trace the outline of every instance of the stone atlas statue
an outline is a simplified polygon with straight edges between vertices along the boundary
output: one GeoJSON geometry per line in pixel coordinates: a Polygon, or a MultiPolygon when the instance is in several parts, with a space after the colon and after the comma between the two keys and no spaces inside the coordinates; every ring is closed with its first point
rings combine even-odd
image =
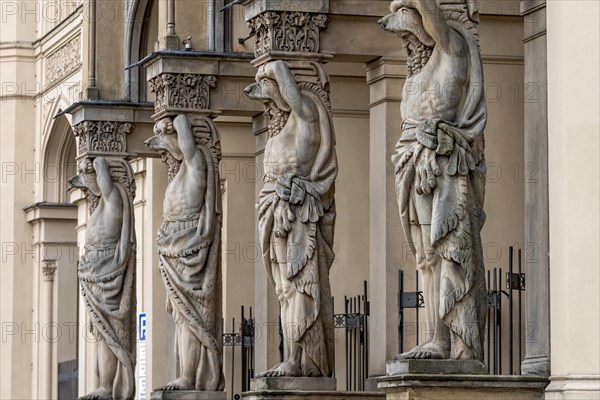
{"type": "Polygon", "coordinates": [[[82,189],[86,195],[90,208],[90,216],[87,222],[84,252],[77,267],[83,300],[91,322],[91,330],[96,338],[98,349],[97,367],[100,387],[81,399],[133,399],[135,395],[135,378],[136,348],[135,251],[136,241],[134,228],[133,201],[135,194],[135,182],[132,170],[127,161],[120,159],[108,161],[104,158],[84,159],[79,166],[79,174],[69,181],[71,187],[82,189]]]}
{"type": "Polygon", "coordinates": [[[195,117],[191,119],[185,115],[180,115],[175,118],[167,117],[158,121],[155,126],[155,135],[145,143],[148,147],[160,153],[168,168],[168,181],[164,202],[164,221],[158,233],[159,268],[167,293],[167,309],[172,315],[176,324],[175,351],[177,363],[177,378],[156,391],[186,390],[209,391],[223,391],[225,383],[222,368],[222,293],[221,270],[221,230],[222,220],[220,180],[218,168],[221,157],[220,138],[214,123],[207,117],[195,117]]]}
{"type": "Polygon", "coordinates": [[[284,361],[262,375],[266,377],[332,377],[334,364],[334,344],[333,309],[329,279],[329,270],[334,260],[333,243],[335,216],[334,185],[338,170],[333,127],[329,99],[328,77],[322,65],[316,62],[287,62],[279,60],[269,62],[260,67],[254,84],[245,89],[249,98],[263,102],[268,118],[268,137],[264,158],[264,186],[260,194],[258,208],[260,240],[267,274],[275,288],[280,303],[284,340],[284,361]]]}
{"type": "Polygon", "coordinates": [[[401,0],[392,2],[391,9],[393,13],[379,21],[383,28],[398,34],[408,52],[408,75],[403,90],[401,109],[403,119],[402,132],[392,159],[395,166],[397,195],[402,225],[416,258],[423,281],[428,337],[424,343],[404,354],[400,358],[471,359],[483,361],[483,346],[486,312],[486,299],[483,256],[480,233],[486,217],[483,208],[485,187],[484,130],[487,119],[483,74],[478,37],[478,13],[476,0],[401,0]]]}

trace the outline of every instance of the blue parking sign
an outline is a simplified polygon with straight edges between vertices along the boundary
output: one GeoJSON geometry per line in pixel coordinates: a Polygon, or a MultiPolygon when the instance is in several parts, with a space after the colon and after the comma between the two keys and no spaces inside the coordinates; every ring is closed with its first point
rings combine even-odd
{"type": "Polygon", "coordinates": [[[146,339],[147,316],[147,314],[145,313],[140,313],[138,319],[138,337],[139,341],[145,341],[146,339]]]}

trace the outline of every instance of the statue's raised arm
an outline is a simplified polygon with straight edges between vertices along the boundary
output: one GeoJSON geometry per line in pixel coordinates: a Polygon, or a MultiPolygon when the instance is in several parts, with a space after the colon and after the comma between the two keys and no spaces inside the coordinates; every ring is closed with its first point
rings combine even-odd
{"type": "Polygon", "coordinates": [[[438,3],[438,0],[396,0],[392,2],[390,9],[394,13],[400,12],[402,8],[415,9],[420,15],[422,19],[424,28],[427,33],[439,48],[450,55],[463,55],[466,47],[465,43],[461,36],[449,26],[438,3]]]}
{"type": "Polygon", "coordinates": [[[93,162],[93,167],[96,173],[97,179],[97,184],[99,188],[103,198],[108,199],[111,193],[114,186],[111,175],[110,168],[106,159],[102,157],[96,157],[93,162]]]}
{"type": "Polygon", "coordinates": [[[173,122],[173,126],[177,133],[177,138],[178,144],[180,149],[183,154],[185,160],[190,160],[198,153],[198,149],[196,147],[195,140],[193,135],[191,123],[186,115],[183,114],[176,117],[173,122]]]}

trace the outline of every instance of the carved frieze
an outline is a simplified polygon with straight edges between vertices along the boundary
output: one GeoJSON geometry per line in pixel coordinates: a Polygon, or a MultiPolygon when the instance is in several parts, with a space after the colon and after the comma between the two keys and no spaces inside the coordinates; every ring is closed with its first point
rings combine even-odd
{"type": "Polygon", "coordinates": [[[252,19],[248,23],[252,33],[256,36],[255,52],[256,58],[271,51],[300,52],[318,53],[320,48],[320,31],[326,27],[328,23],[328,17],[324,14],[317,14],[305,12],[285,12],[269,11],[263,13],[252,19]]]}
{"type": "Polygon", "coordinates": [[[187,110],[203,110],[209,108],[210,100],[210,89],[216,86],[217,80],[216,76],[210,75],[192,74],[188,73],[182,74],[172,74],[166,73],[157,76],[149,80],[151,91],[156,94],[155,109],[157,113],[168,109],[187,110]]]}
{"type": "Polygon", "coordinates": [[[126,136],[132,132],[136,128],[132,123],[124,122],[102,121],[84,121],[74,126],[74,131],[75,135],[78,139],[78,157],[90,153],[126,153],[126,136]]]}
{"type": "Polygon", "coordinates": [[[64,44],[54,52],[47,57],[46,66],[46,81],[49,86],[77,70],[82,67],[81,48],[81,36],[78,35],[73,38],[64,44]]]}

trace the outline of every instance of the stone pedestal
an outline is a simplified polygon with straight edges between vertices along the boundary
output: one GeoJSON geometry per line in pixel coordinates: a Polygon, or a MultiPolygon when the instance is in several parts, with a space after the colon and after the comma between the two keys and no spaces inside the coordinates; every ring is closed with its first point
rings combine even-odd
{"type": "Polygon", "coordinates": [[[227,398],[226,392],[202,391],[155,391],[151,393],[151,399],[154,400],[226,400],[227,398]]]}
{"type": "Polygon", "coordinates": [[[390,376],[379,379],[379,387],[385,391],[387,400],[497,400],[539,400],[544,398],[544,390],[548,382],[545,378],[534,376],[499,376],[458,374],[450,375],[438,373],[436,374],[409,374],[390,376]]]}
{"type": "Polygon", "coordinates": [[[476,360],[430,360],[412,359],[408,360],[400,359],[396,359],[386,363],[386,376],[400,376],[409,374],[413,375],[418,374],[425,374],[429,375],[444,374],[484,375],[488,373],[484,364],[476,360]]]}
{"type": "Polygon", "coordinates": [[[342,399],[365,400],[378,400],[386,398],[384,393],[360,392],[336,392],[337,383],[335,378],[320,378],[298,377],[296,378],[256,378],[251,381],[251,391],[243,393],[242,397],[246,400],[311,400],[342,399]]]}
{"type": "Polygon", "coordinates": [[[271,390],[280,391],[296,390],[309,391],[335,391],[337,387],[337,382],[335,378],[318,377],[314,378],[310,377],[281,377],[277,378],[265,377],[252,379],[250,386],[252,391],[267,391],[271,390]]]}
{"type": "Polygon", "coordinates": [[[384,400],[386,395],[382,392],[341,392],[327,391],[323,392],[315,391],[262,391],[258,392],[249,392],[241,394],[244,400],[328,400],[384,400]]]}

